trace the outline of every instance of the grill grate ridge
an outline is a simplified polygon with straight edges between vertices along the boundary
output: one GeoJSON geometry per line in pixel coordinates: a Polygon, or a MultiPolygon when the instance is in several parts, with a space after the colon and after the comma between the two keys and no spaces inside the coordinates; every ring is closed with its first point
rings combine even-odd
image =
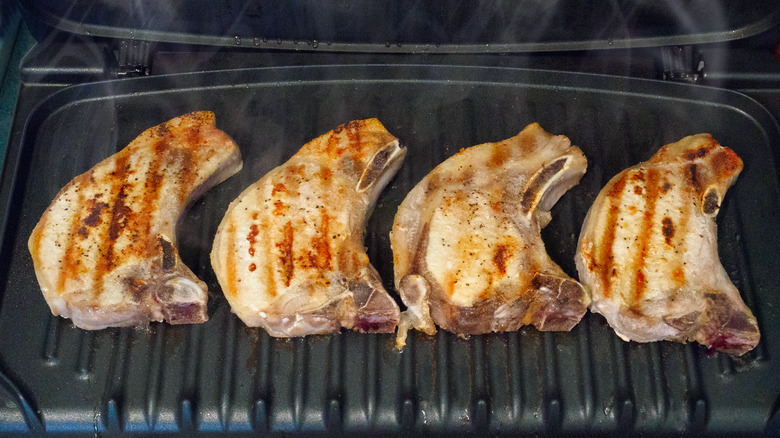
{"type": "Polygon", "coordinates": [[[256,368],[253,400],[254,398],[253,411],[253,426],[254,430],[264,432],[269,430],[269,408],[271,388],[271,371],[272,367],[271,344],[271,337],[266,333],[256,330],[256,343],[259,357],[256,361],[256,368]]]}
{"type": "Polygon", "coordinates": [[[160,323],[156,328],[152,335],[153,341],[150,343],[151,351],[147,374],[148,378],[146,389],[144,414],[146,423],[150,430],[154,430],[156,426],[158,402],[163,382],[162,374],[165,363],[163,347],[165,341],[166,325],[160,323]]]}
{"type": "Polygon", "coordinates": [[[47,329],[45,333],[44,344],[42,354],[43,359],[50,365],[55,365],[58,361],[58,357],[60,333],[62,322],[63,319],[50,314],[47,323],[47,329]]]}

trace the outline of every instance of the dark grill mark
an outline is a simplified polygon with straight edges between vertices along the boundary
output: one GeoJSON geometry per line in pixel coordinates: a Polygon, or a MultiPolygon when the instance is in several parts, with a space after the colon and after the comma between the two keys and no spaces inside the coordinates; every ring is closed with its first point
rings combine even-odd
{"type": "MultiPolygon", "coordinates": [[[[349,147],[353,154],[355,160],[363,160],[364,146],[361,136],[361,123],[357,120],[352,120],[346,126],[346,134],[349,141],[349,147]]],[[[340,153],[345,152],[342,149],[340,153]]]]}
{"type": "Polygon", "coordinates": [[[160,190],[164,180],[164,176],[159,171],[161,165],[160,160],[152,160],[146,174],[146,178],[142,195],[142,200],[137,206],[140,212],[136,227],[142,235],[149,236],[151,233],[151,221],[155,206],[160,196],[160,190]]]}
{"type": "Polygon", "coordinates": [[[319,272],[321,274],[327,271],[331,270],[331,260],[332,256],[330,250],[330,243],[331,239],[329,239],[330,234],[329,227],[330,218],[325,210],[321,210],[321,223],[317,235],[312,238],[311,244],[314,251],[310,261],[312,266],[316,268],[319,272]]]}
{"type": "Polygon", "coordinates": [[[555,177],[558,173],[562,171],[569,157],[564,157],[556,160],[548,165],[540,172],[527,184],[522,196],[521,203],[522,210],[526,214],[535,208],[544,193],[544,187],[548,184],[549,180],[555,177]]]}
{"type": "Polygon", "coordinates": [[[700,147],[696,150],[692,150],[686,151],[684,155],[687,160],[692,161],[698,158],[702,158],[706,156],[712,148],[712,145],[709,145],[700,147]]]}
{"type": "Polygon", "coordinates": [[[648,252],[648,247],[653,231],[653,220],[659,195],[658,172],[652,168],[647,171],[646,198],[645,212],[643,219],[643,224],[638,238],[637,247],[639,251],[634,257],[634,261],[636,264],[636,275],[634,297],[635,301],[641,300],[646,286],[645,276],[643,270],[645,265],[648,252]]]}
{"type": "Polygon", "coordinates": [[[668,217],[664,217],[662,221],[662,231],[665,238],[666,245],[671,245],[675,232],[675,228],[672,219],[668,217]]]}
{"type": "Polygon", "coordinates": [[[623,174],[614,184],[607,194],[610,205],[605,224],[605,232],[599,248],[601,253],[598,258],[600,262],[600,270],[599,274],[604,290],[605,297],[609,298],[611,294],[611,279],[614,269],[614,263],[613,246],[616,233],[617,223],[622,195],[626,182],[626,174],[623,174]]]}
{"type": "Polygon", "coordinates": [[[687,168],[689,177],[689,181],[694,188],[699,189],[701,184],[699,180],[699,178],[696,164],[690,164],[687,168]]]}
{"type": "Polygon", "coordinates": [[[200,129],[196,129],[195,140],[187,144],[185,148],[177,147],[172,147],[170,151],[171,161],[170,168],[178,169],[177,174],[177,181],[176,186],[178,189],[178,197],[181,201],[185,201],[192,192],[198,175],[198,169],[194,162],[194,155],[191,149],[195,149],[201,140],[200,129]]]}
{"type": "Polygon", "coordinates": [[[496,267],[501,275],[506,275],[506,264],[508,256],[508,250],[507,245],[499,244],[496,249],[493,259],[493,262],[496,267]]]}
{"type": "Polygon", "coordinates": [[[275,244],[280,252],[279,257],[279,261],[282,267],[283,280],[286,287],[290,286],[294,271],[293,239],[294,229],[291,222],[287,222],[284,226],[283,231],[282,241],[275,244]]]}
{"type": "Polygon", "coordinates": [[[151,135],[158,137],[164,137],[170,134],[170,128],[168,124],[169,123],[164,123],[149,129],[151,130],[150,131],[151,135]]]}
{"type": "Polygon", "coordinates": [[[88,216],[83,221],[85,226],[93,227],[97,226],[100,222],[100,218],[102,211],[108,207],[108,204],[104,202],[97,202],[96,198],[103,194],[99,194],[95,196],[95,199],[88,200],[88,208],[90,212],[88,216]]]}
{"type": "Polygon", "coordinates": [[[108,203],[112,206],[110,220],[107,227],[107,236],[98,240],[100,247],[94,274],[95,283],[94,294],[96,300],[102,292],[103,277],[115,267],[114,252],[117,239],[127,224],[133,211],[124,203],[127,196],[127,188],[132,187],[126,183],[126,175],[128,168],[129,153],[118,153],[115,170],[112,174],[112,187],[110,192],[114,198],[108,203]]]}
{"type": "Polygon", "coordinates": [[[116,242],[123,231],[128,225],[132,214],[132,210],[125,202],[128,196],[127,191],[130,186],[126,184],[122,184],[120,188],[112,208],[111,217],[108,228],[108,246],[105,253],[106,266],[109,270],[115,268],[115,263],[113,259],[114,249],[116,242]]]}
{"type": "Polygon", "coordinates": [[[161,235],[158,239],[160,245],[162,256],[162,268],[164,272],[169,272],[173,270],[175,266],[176,262],[176,258],[175,249],[172,243],[163,237],[161,235]]]}

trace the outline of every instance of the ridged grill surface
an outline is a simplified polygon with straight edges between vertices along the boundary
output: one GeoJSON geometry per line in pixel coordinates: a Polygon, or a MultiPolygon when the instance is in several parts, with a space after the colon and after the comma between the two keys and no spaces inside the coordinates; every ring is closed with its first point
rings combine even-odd
{"type": "Polygon", "coordinates": [[[780,390],[780,362],[770,353],[778,348],[780,298],[776,256],[780,251],[780,202],[774,152],[778,145],[777,126],[758,104],[736,93],[682,85],[609,77],[502,69],[405,66],[282,68],[139,79],[74,87],[52,97],[35,111],[28,122],[4,233],[7,262],[1,273],[0,352],[4,391],[0,396],[0,430],[45,430],[93,433],[121,431],[266,431],[359,433],[394,432],[554,433],[559,432],[710,432],[763,430],[780,390]],[[463,338],[441,331],[432,337],[415,332],[402,352],[395,351],[393,335],[347,334],[276,340],[258,329],[248,329],[230,311],[207,260],[214,233],[230,201],[269,170],[285,161],[305,142],[345,121],[376,116],[410,149],[402,169],[380,198],[365,232],[368,255],[393,293],[389,233],[396,209],[410,189],[436,165],[465,146],[508,138],[535,120],[551,133],[567,135],[588,156],[589,168],[581,183],[564,196],[553,210],[553,221],[542,233],[550,256],[576,278],[573,258],[582,220],[602,186],[617,172],[650,156],[662,145],[693,133],[708,132],[743,157],[745,170],[727,196],[718,219],[720,260],[758,319],[763,338],[757,349],[741,358],[710,354],[697,345],[624,343],[600,316],[589,313],[570,333],[541,333],[531,327],[516,332],[463,338]],[[74,328],[69,321],[51,315],[37,284],[25,242],[38,219],[62,185],[128,143],[144,129],[194,109],[215,111],[218,125],[240,145],[245,163],[243,171],[196,201],[179,226],[178,247],[183,259],[210,287],[209,322],[202,325],[112,329],[90,332],[74,328]]]}

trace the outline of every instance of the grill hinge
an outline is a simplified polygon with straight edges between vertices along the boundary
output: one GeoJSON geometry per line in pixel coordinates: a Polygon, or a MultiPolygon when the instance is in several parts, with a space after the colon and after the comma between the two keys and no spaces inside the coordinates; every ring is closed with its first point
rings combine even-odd
{"type": "Polygon", "coordinates": [[[662,73],[663,80],[692,83],[699,82],[702,77],[704,66],[704,61],[701,52],[692,46],[666,46],[661,48],[662,73]]]}
{"type": "Polygon", "coordinates": [[[150,42],[134,40],[121,40],[117,56],[117,67],[116,74],[117,78],[144,76],[148,76],[151,71],[151,47],[150,42]]]}

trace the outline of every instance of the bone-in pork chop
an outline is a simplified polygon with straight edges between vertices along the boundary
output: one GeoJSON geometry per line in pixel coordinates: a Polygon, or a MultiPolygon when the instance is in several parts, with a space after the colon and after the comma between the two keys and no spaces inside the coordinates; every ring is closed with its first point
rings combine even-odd
{"type": "Polygon", "coordinates": [[[225,296],[237,316],[250,327],[263,327],[271,336],[286,337],[338,332],[342,327],[363,332],[393,332],[400,316],[398,306],[385,290],[377,272],[369,262],[361,239],[366,219],[381,191],[398,170],[406,152],[377,119],[349,122],[309,142],[285,163],[271,171],[246,189],[229,207],[218,229],[211,255],[212,265],[225,296]]]}
{"type": "Polygon", "coordinates": [[[565,192],[578,183],[586,170],[587,162],[580,148],[572,147],[567,137],[550,135],[534,122],[513,138],[496,143],[488,143],[467,148],[440,164],[415,186],[399,207],[391,233],[391,242],[394,258],[395,285],[408,309],[400,316],[397,347],[404,346],[408,329],[414,328],[433,334],[436,326],[462,335],[516,330],[523,325],[532,324],[541,330],[569,330],[582,318],[590,300],[582,286],[570,278],[547,254],[539,232],[551,220],[550,209],[565,192]]]}
{"type": "Polygon", "coordinates": [[[583,225],[576,264],[581,280],[592,292],[591,310],[605,316],[608,322],[622,339],[646,342],[661,340],[696,341],[714,350],[740,355],[755,347],[760,337],[756,320],[741,298],[721,264],[717,252],[717,235],[715,219],[726,191],[735,181],[742,168],[742,160],[731,150],[722,146],[708,134],[698,134],[662,147],[651,159],[625,170],[612,178],[602,190],[590,210],[583,225]]]}
{"type": "Polygon", "coordinates": [[[181,116],[145,131],[125,148],[75,178],[62,189],[45,212],[29,238],[28,245],[42,292],[53,313],[71,319],[76,326],[86,329],[99,329],[111,326],[145,325],[150,321],[165,321],[174,324],[206,322],[207,287],[180,260],[176,247],[175,225],[188,203],[241,169],[242,163],[238,148],[226,134],[216,128],[214,113],[197,112],[181,116]]]}

